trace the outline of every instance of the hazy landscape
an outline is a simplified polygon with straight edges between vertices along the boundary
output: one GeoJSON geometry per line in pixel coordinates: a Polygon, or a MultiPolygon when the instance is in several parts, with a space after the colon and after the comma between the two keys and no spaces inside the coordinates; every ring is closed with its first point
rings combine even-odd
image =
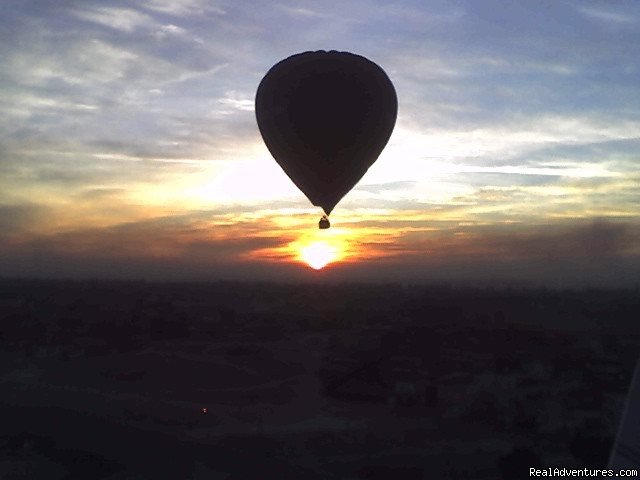
{"type": "Polygon", "coordinates": [[[518,478],[523,466],[604,467],[617,429],[640,346],[640,296],[637,290],[553,290],[512,288],[480,289],[414,285],[218,283],[177,284],[136,282],[13,280],[0,281],[0,425],[0,478],[206,479],[337,479],[518,478]]]}

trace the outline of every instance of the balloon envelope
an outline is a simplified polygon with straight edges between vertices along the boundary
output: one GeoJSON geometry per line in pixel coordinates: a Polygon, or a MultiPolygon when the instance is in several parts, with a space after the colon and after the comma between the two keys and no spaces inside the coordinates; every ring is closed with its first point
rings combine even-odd
{"type": "Polygon", "coordinates": [[[258,126],[267,148],[284,171],[313,204],[322,207],[327,216],[339,201],[362,177],[379,156],[387,143],[394,127],[397,114],[397,99],[394,87],[385,72],[376,64],[361,56],[346,52],[328,51],[298,53],[283,60],[270,69],[260,83],[256,94],[255,109],[258,126]]]}

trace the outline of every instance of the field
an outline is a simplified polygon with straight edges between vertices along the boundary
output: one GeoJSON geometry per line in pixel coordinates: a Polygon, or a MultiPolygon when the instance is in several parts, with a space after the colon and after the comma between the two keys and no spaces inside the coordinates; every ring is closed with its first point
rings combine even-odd
{"type": "Polygon", "coordinates": [[[0,284],[0,478],[95,479],[335,479],[520,478],[526,466],[606,466],[640,345],[640,295],[634,290],[561,291],[512,288],[480,289],[409,285],[303,285],[232,283],[169,284],[137,282],[1,280],[0,284]]]}

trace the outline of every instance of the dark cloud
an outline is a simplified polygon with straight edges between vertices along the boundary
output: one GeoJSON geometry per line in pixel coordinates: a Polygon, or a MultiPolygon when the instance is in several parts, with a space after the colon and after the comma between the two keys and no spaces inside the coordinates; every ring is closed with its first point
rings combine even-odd
{"type": "Polygon", "coordinates": [[[542,225],[536,230],[532,227],[509,228],[502,232],[493,232],[489,231],[478,234],[478,242],[475,247],[479,251],[485,251],[506,258],[528,258],[554,262],[566,259],[579,259],[585,262],[592,262],[637,253],[636,249],[640,239],[640,231],[637,225],[616,222],[604,220],[591,220],[567,225],[562,223],[542,225]]]}
{"type": "Polygon", "coordinates": [[[127,190],[123,188],[87,188],[82,191],[73,197],[81,201],[109,200],[118,199],[127,194],[127,190]]]}
{"type": "Polygon", "coordinates": [[[0,204],[0,239],[11,236],[18,235],[30,230],[37,225],[51,213],[51,210],[45,206],[30,203],[28,204],[0,204]]]}
{"type": "Polygon", "coordinates": [[[640,275],[640,225],[636,222],[604,220],[559,222],[536,226],[526,225],[462,226],[441,226],[432,232],[400,231],[397,237],[365,244],[385,256],[351,265],[349,270],[343,269],[344,275],[350,278],[403,281],[441,281],[490,285],[498,283],[523,283],[548,286],[637,286],[640,275]]]}
{"type": "MultiPolygon", "coordinates": [[[[353,241],[354,246],[367,252],[364,259],[335,267],[335,280],[364,279],[375,281],[410,279],[460,281],[523,281],[541,284],[570,286],[595,284],[628,285],[640,278],[640,224],[620,219],[602,219],[594,221],[568,221],[537,225],[460,225],[450,222],[433,222],[421,228],[410,224],[386,225],[388,234],[353,241]]],[[[0,264],[7,275],[161,278],[197,279],[240,278],[281,279],[296,269],[284,259],[272,262],[254,256],[256,252],[282,247],[296,239],[295,234],[281,234],[268,220],[226,223],[228,210],[215,210],[128,223],[106,228],[81,230],[28,239],[1,249],[0,264]]],[[[10,218],[12,213],[26,219],[25,211],[5,209],[3,218],[10,218]]]]}
{"type": "MultiPolygon", "coordinates": [[[[14,276],[92,277],[125,278],[157,278],[161,275],[170,280],[177,271],[179,278],[230,278],[247,272],[247,266],[253,262],[244,257],[252,251],[286,245],[292,239],[285,236],[274,237],[266,234],[269,222],[227,225],[223,223],[226,210],[218,211],[199,212],[192,216],[188,215],[165,217],[127,223],[105,228],[78,230],[44,236],[31,236],[0,249],[0,267],[5,275],[14,276]]],[[[250,269],[255,277],[260,271],[266,269],[265,265],[253,265],[250,269]]],[[[8,214],[21,212],[7,210],[8,214]]]]}

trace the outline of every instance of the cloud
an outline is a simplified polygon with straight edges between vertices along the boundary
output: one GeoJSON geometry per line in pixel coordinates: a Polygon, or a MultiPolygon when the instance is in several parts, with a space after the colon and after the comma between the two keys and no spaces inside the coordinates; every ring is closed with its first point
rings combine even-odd
{"type": "Polygon", "coordinates": [[[638,19],[632,15],[626,14],[622,12],[592,7],[579,7],[578,11],[589,18],[609,23],[620,24],[630,24],[637,23],[638,19]]]}
{"type": "Polygon", "coordinates": [[[333,16],[325,11],[320,11],[307,8],[290,6],[288,5],[278,4],[280,5],[276,5],[285,12],[290,15],[302,17],[313,18],[329,18],[333,16]]]}
{"type": "Polygon", "coordinates": [[[459,126],[455,128],[433,124],[426,125],[424,118],[409,119],[405,117],[404,125],[391,139],[386,154],[400,156],[407,158],[444,159],[451,162],[480,165],[512,165],[514,161],[519,163],[540,157],[545,150],[553,155],[554,150],[590,146],[595,149],[598,144],[618,142],[638,142],[639,120],[612,120],[605,115],[596,116],[589,115],[571,116],[544,115],[542,116],[519,118],[501,122],[488,122],[482,126],[459,126]]]}
{"type": "Polygon", "coordinates": [[[354,190],[359,191],[372,193],[376,194],[384,192],[393,191],[404,190],[414,186],[416,182],[412,181],[399,181],[397,182],[392,182],[376,184],[367,184],[357,185],[354,190]]]}
{"type": "Polygon", "coordinates": [[[200,16],[208,13],[218,15],[226,15],[225,9],[215,2],[207,0],[147,0],[141,2],[141,6],[152,11],[181,17],[194,16],[200,16]]]}
{"type": "Polygon", "coordinates": [[[124,8],[102,7],[103,8],[94,7],[92,8],[85,8],[72,10],[72,14],[78,18],[121,31],[130,32],[140,27],[151,25],[152,20],[149,16],[132,9],[124,8]]]}
{"type": "Polygon", "coordinates": [[[119,198],[127,194],[127,189],[121,188],[90,188],[92,187],[84,189],[73,197],[81,201],[109,200],[111,201],[115,198],[119,198]]]}
{"type": "Polygon", "coordinates": [[[253,97],[249,95],[242,95],[235,91],[226,92],[226,96],[218,100],[218,102],[228,108],[221,110],[217,113],[226,114],[231,113],[235,110],[254,112],[255,106],[255,102],[253,97]]]}

